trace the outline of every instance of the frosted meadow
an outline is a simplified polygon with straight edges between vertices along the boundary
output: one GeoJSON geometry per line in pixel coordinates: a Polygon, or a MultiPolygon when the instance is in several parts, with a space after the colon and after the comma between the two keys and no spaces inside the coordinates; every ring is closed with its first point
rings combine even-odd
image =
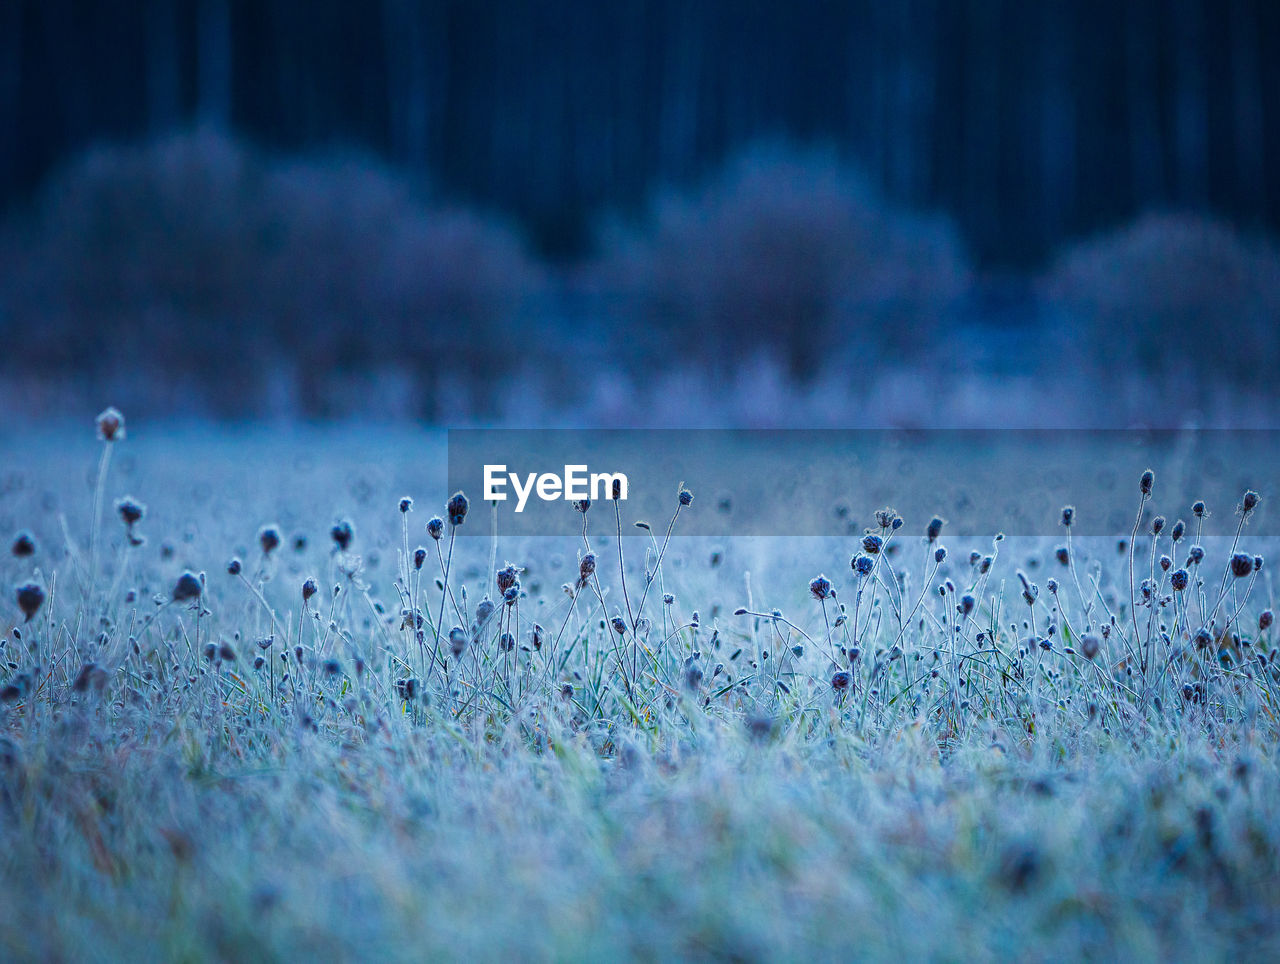
{"type": "Polygon", "coordinates": [[[388,430],[164,430],[105,411],[97,423],[6,435],[0,520],[7,530],[0,720],[0,944],[7,958],[642,959],[1133,957],[1270,959],[1277,953],[1280,823],[1271,555],[1264,463],[1227,467],[1258,480],[1223,504],[1202,505],[1159,472],[1119,478],[1131,504],[1128,530],[1100,536],[1084,501],[1056,508],[1040,529],[970,537],[961,504],[918,518],[847,495],[851,531],[842,536],[686,536],[731,480],[671,481],[663,514],[637,530],[627,502],[559,503],[576,535],[508,537],[488,504],[445,489],[441,436],[388,430]]]}

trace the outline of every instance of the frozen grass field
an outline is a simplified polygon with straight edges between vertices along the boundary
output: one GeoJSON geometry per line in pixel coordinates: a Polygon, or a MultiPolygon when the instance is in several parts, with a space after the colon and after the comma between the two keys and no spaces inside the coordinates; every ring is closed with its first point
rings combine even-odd
{"type": "MultiPolygon", "coordinates": [[[[842,537],[682,537],[680,524],[714,503],[695,481],[686,507],[672,478],[667,515],[619,547],[613,504],[594,502],[575,538],[456,538],[446,508],[444,435],[387,430],[199,430],[138,425],[112,443],[82,425],[12,430],[0,439],[0,529],[5,533],[0,610],[0,954],[9,959],[1076,959],[1274,959],[1280,951],[1280,679],[1272,662],[1273,544],[1254,523],[1269,507],[1270,464],[1227,465],[1263,495],[1256,507],[1243,488],[1198,518],[1185,482],[1122,476],[1139,532],[1074,539],[1055,508],[1038,536],[966,537],[958,507],[940,504],[941,530],[847,495],[866,531],[842,537]]],[[[490,532],[490,508],[473,498],[461,526],[490,532]]],[[[1082,527],[1092,507],[1077,501],[1073,525],[1082,527]]],[[[998,497],[1017,511],[1017,487],[998,497]]]]}

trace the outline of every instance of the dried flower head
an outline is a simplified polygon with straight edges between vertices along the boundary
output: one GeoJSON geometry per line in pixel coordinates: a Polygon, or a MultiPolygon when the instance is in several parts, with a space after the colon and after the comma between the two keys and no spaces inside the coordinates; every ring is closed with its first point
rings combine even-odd
{"type": "Polygon", "coordinates": [[[1233,576],[1237,578],[1243,578],[1251,574],[1254,570],[1254,559],[1245,553],[1234,553],[1230,562],[1230,568],[1233,576]]]}
{"type": "Polygon", "coordinates": [[[809,589],[814,598],[820,601],[826,600],[831,597],[833,592],[831,583],[825,576],[820,574],[809,582],[809,589]]]}
{"type": "Polygon", "coordinates": [[[496,581],[497,587],[500,593],[504,593],[518,582],[518,575],[522,570],[508,562],[505,566],[497,571],[496,576],[496,581]]]}
{"type": "Polygon", "coordinates": [[[586,553],[581,559],[579,565],[579,578],[578,583],[579,587],[585,586],[596,569],[596,558],[594,553],[586,553]]]}
{"type": "Polygon", "coordinates": [[[1152,492],[1154,480],[1154,474],[1151,469],[1147,469],[1142,474],[1140,480],[1140,491],[1143,497],[1149,497],[1152,492]]]}
{"type": "Polygon", "coordinates": [[[342,519],[333,525],[330,532],[332,539],[340,551],[345,552],[349,549],[355,535],[354,525],[348,519],[342,519]]]}
{"type": "Polygon", "coordinates": [[[12,555],[18,558],[28,558],[34,555],[36,551],[36,541],[30,532],[23,530],[15,534],[11,547],[12,555]]]}
{"type": "Polygon", "coordinates": [[[201,581],[198,576],[189,571],[184,571],[176,581],[171,594],[174,602],[182,602],[201,598],[203,587],[201,581]]]}
{"type": "Polygon", "coordinates": [[[122,440],[126,437],[124,416],[115,407],[108,407],[97,416],[96,421],[97,433],[100,439],[108,443],[122,440]]]}
{"type": "Polygon", "coordinates": [[[30,622],[44,603],[46,596],[43,586],[36,582],[28,582],[17,587],[15,595],[17,604],[24,617],[24,622],[30,622]]]}
{"type": "Polygon", "coordinates": [[[142,519],[145,513],[145,506],[131,497],[126,496],[116,501],[117,512],[124,524],[130,528],[142,519]]]}
{"type": "Polygon", "coordinates": [[[455,626],[450,632],[449,636],[450,642],[450,648],[455,658],[460,657],[464,650],[468,639],[467,634],[460,626],[455,626]]]}
{"type": "Polygon", "coordinates": [[[263,526],[259,531],[258,536],[258,540],[264,554],[268,555],[281,545],[281,537],[279,527],[273,524],[269,524],[263,526]]]}
{"type": "Polygon", "coordinates": [[[465,519],[469,508],[469,502],[464,493],[458,490],[449,500],[446,507],[446,514],[451,525],[456,526],[461,525],[465,519]]]}

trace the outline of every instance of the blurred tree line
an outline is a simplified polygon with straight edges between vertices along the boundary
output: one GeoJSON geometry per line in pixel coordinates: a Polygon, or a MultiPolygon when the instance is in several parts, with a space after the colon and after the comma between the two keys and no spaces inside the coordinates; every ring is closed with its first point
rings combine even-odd
{"type": "Polygon", "coordinates": [[[365,0],[142,0],[121,4],[65,0],[2,0],[0,18],[0,199],[11,206],[24,200],[53,167],[95,141],[158,134],[199,122],[236,131],[267,147],[290,151],[355,146],[432,180],[449,197],[517,216],[544,255],[581,255],[601,209],[640,210],[655,185],[690,183],[748,144],[770,137],[831,143],[895,204],[942,210],[955,219],[979,265],[1036,265],[1065,237],[1096,231],[1150,207],[1172,206],[1217,212],[1248,228],[1280,225],[1280,5],[1270,0],[878,0],[759,2],[744,0],[365,0]]]}

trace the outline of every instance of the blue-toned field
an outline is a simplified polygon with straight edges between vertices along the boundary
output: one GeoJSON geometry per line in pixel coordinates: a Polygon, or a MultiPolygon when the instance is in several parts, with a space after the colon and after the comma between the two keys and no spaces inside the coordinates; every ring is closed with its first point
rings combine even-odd
{"type": "MultiPolygon", "coordinates": [[[[1138,529],[1099,536],[1082,496],[1067,526],[1057,506],[1036,535],[970,536],[963,505],[937,505],[945,524],[884,507],[853,486],[845,499],[858,531],[822,537],[682,535],[734,480],[688,480],[688,505],[672,478],[665,512],[642,531],[610,503],[591,504],[576,536],[510,538],[479,499],[447,508],[444,433],[344,427],[221,429],[136,423],[106,442],[87,424],[5,429],[0,468],[0,630],[0,954],[9,959],[945,959],[1273,959],[1280,951],[1280,673],[1273,664],[1273,538],[1264,524],[1275,476],[1260,463],[1223,466],[1259,491],[1193,512],[1195,476],[1117,479],[1138,529]]],[[[939,480],[903,475],[899,507],[949,491],[939,480]]],[[[1018,513],[1018,486],[991,496],[1018,513]]]]}

